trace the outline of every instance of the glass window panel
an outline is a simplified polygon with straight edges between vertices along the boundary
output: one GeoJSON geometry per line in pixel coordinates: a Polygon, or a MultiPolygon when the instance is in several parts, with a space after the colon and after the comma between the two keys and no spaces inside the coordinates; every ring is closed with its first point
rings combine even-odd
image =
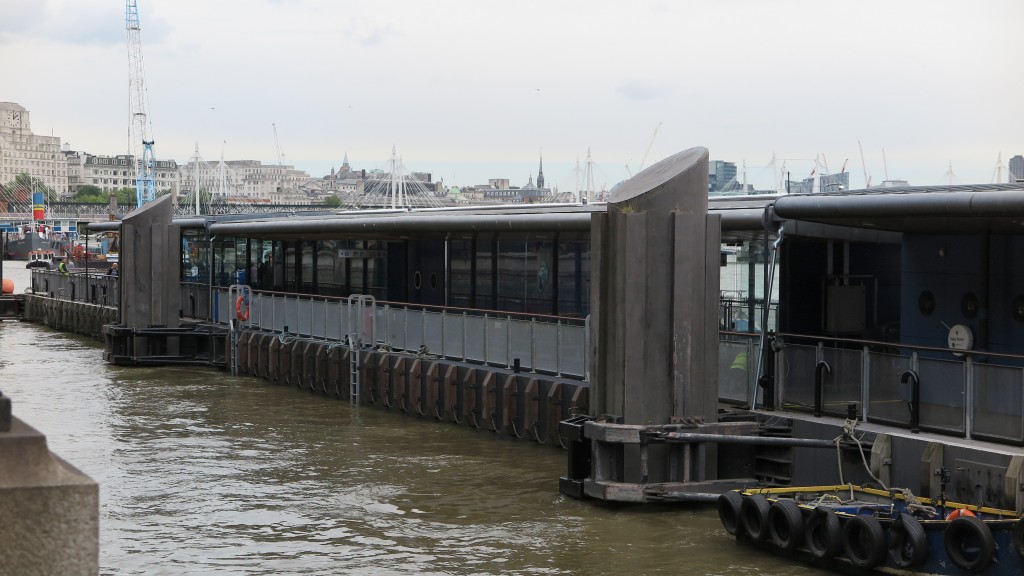
{"type": "Polygon", "coordinates": [[[448,301],[450,306],[459,307],[473,307],[473,271],[472,267],[473,249],[473,238],[457,238],[449,241],[448,249],[449,259],[449,279],[448,283],[449,293],[448,301]]]}
{"type": "Polygon", "coordinates": [[[493,259],[494,239],[487,235],[477,236],[476,251],[476,300],[475,307],[482,309],[495,309],[495,303],[493,298],[494,288],[494,277],[492,271],[493,259]]]}
{"type": "Polygon", "coordinates": [[[503,311],[524,312],[526,308],[526,294],[530,275],[527,269],[529,262],[529,255],[526,239],[520,236],[502,235],[498,240],[497,261],[497,268],[498,272],[497,281],[498,299],[496,309],[503,311]]]}

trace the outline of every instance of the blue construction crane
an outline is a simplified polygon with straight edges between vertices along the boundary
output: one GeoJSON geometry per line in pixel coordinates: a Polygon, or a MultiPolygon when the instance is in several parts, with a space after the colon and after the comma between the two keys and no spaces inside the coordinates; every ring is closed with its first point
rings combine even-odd
{"type": "Polygon", "coordinates": [[[154,140],[150,138],[146,111],[148,97],[144,84],[144,71],[138,11],[136,0],[126,0],[126,23],[129,60],[130,120],[130,138],[136,176],[137,207],[156,199],[156,176],[153,146],[154,140]]]}

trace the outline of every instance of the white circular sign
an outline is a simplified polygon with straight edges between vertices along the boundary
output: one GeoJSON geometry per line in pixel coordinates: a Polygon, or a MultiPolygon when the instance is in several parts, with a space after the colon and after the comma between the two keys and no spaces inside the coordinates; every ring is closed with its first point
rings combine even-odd
{"type": "Polygon", "coordinates": [[[956,324],[950,328],[948,335],[948,347],[955,350],[971,350],[973,346],[973,334],[971,330],[968,326],[961,324],[956,324]]]}

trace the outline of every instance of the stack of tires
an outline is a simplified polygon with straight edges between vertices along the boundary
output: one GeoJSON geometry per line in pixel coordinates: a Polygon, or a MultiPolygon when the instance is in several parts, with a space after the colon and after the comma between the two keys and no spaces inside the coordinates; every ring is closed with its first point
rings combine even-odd
{"type": "MultiPolygon", "coordinates": [[[[883,564],[905,570],[921,567],[929,558],[929,543],[922,523],[913,515],[903,512],[891,517],[839,513],[828,507],[801,506],[791,499],[783,498],[770,500],[763,494],[744,494],[735,491],[722,494],[717,503],[720,519],[729,535],[748,538],[756,543],[769,545],[783,552],[805,551],[823,563],[842,556],[857,568],[870,569],[883,564]]],[[[995,554],[994,537],[988,525],[977,517],[966,513],[943,522],[945,551],[950,561],[963,571],[974,574],[983,571],[991,564],[995,554]]]]}

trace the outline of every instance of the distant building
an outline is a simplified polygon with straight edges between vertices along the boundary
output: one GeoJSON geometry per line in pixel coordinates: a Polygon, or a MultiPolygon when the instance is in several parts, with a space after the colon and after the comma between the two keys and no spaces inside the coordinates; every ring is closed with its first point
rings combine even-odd
{"type": "Polygon", "coordinates": [[[741,188],[736,181],[737,171],[735,163],[718,160],[711,160],[709,163],[709,183],[708,191],[713,192],[728,191],[741,188]]]}
{"type": "Polygon", "coordinates": [[[901,187],[905,187],[910,185],[907,180],[889,179],[891,180],[883,180],[879,186],[883,188],[901,187]]]}
{"type": "Polygon", "coordinates": [[[278,204],[310,204],[307,194],[300,192],[299,187],[310,179],[309,174],[290,165],[265,164],[257,160],[231,160],[223,162],[236,174],[237,182],[236,194],[242,198],[278,204]]]}
{"type": "Polygon", "coordinates": [[[815,177],[813,176],[806,178],[801,181],[787,181],[787,193],[798,194],[836,192],[849,189],[849,172],[842,172],[837,174],[824,174],[819,177],[817,187],[815,190],[815,177]]]}
{"type": "Polygon", "coordinates": [[[34,134],[31,129],[30,112],[21,105],[10,102],[0,102],[0,185],[13,181],[18,175],[24,173],[37,179],[58,194],[63,194],[68,187],[67,166],[62,153],[60,137],[39,135],[34,134]]]}
{"type": "Polygon", "coordinates": [[[1009,183],[1024,182],[1024,156],[1020,155],[1016,155],[1009,160],[1009,183]]]}
{"type": "MultiPolygon", "coordinates": [[[[85,186],[93,186],[104,192],[111,192],[126,188],[135,188],[134,157],[130,155],[101,156],[67,149],[63,154],[68,176],[67,188],[68,196],[74,196],[85,186]]],[[[156,160],[154,164],[156,180],[157,193],[166,192],[178,193],[179,188],[178,164],[173,160],[156,160]]]]}

